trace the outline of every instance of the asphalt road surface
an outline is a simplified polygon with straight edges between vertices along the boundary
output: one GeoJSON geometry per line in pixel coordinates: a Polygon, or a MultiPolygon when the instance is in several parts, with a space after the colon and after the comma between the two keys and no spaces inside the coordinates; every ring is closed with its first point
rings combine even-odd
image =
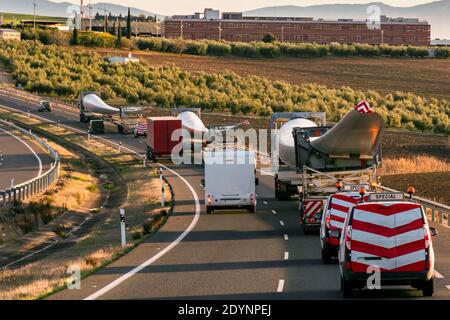
{"type": "MultiPolygon", "coordinates": [[[[304,235],[298,221],[297,201],[276,201],[273,196],[273,176],[259,175],[260,183],[257,187],[257,213],[237,212],[219,212],[207,215],[203,204],[204,192],[199,181],[204,177],[200,166],[171,166],[167,164],[163,171],[175,193],[175,209],[167,222],[159,231],[130,253],[82,281],[80,290],[65,290],[53,295],[51,299],[341,299],[338,264],[323,265],[320,259],[320,246],[318,234],[304,235]]],[[[437,259],[436,263],[435,294],[431,299],[450,299],[450,265],[449,230],[439,226],[440,235],[433,239],[437,259]]],[[[53,113],[39,114],[34,106],[18,100],[0,95],[0,104],[21,111],[31,110],[33,114],[87,132],[86,124],[78,123],[78,114],[54,109],[53,113]]],[[[408,287],[394,287],[375,291],[364,290],[356,294],[356,298],[391,298],[422,299],[422,292],[408,287]]],[[[115,143],[121,142],[124,147],[143,155],[145,148],[145,140],[114,134],[106,134],[101,137],[115,143]]]]}
{"type": "Polygon", "coordinates": [[[25,182],[36,177],[50,168],[52,160],[48,154],[37,144],[31,140],[16,132],[11,132],[9,128],[0,124],[0,191],[11,187],[11,180],[13,179],[15,185],[25,182]]]}

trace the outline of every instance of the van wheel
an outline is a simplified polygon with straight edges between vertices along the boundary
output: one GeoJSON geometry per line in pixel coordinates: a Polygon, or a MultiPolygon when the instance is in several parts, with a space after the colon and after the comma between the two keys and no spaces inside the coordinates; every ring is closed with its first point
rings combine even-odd
{"type": "Polygon", "coordinates": [[[324,264],[330,264],[331,262],[331,256],[327,249],[322,249],[321,258],[324,264]]]}
{"type": "Polygon", "coordinates": [[[434,286],[433,279],[424,282],[422,286],[423,296],[426,297],[431,297],[433,295],[434,291],[434,286]]]}
{"type": "Polygon", "coordinates": [[[341,277],[341,290],[344,298],[351,298],[353,295],[353,286],[352,284],[341,277]]]}

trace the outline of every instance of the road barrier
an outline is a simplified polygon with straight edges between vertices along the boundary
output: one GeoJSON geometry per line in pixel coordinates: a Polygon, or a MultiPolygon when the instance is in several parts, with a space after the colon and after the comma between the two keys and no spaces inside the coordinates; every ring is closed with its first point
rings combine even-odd
{"type": "MultiPolygon", "coordinates": [[[[426,211],[427,216],[432,222],[436,222],[444,226],[450,227],[449,219],[450,211],[450,207],[446,205],[433,201],[416,196],[412,196],[412,200],[416,201],[422,205],[426,211]]],[[[377,187],[381,189],[390,192],[402,192],[387,187],[381,186],[377,187]]],[[[410,194],[404,193],[405,197],[409,198],[410,194]]]]}
{"type": "Polygon", "coordinates": [[[0,190],[0,211],[11,207],[15,203],[24,200],[44,191],[53,183],[58,179],[60,170],[60,158],[57,152],[52,149],[46,142],[29,131],[25,130],[14,124],[5,120],[0,119],[0,123],[14,130],[17,130],[30,137],[50,154],[53,160],[50,169],[43,173],[39,176],[20,184],[12,186],[10,189],[0,190]]]}

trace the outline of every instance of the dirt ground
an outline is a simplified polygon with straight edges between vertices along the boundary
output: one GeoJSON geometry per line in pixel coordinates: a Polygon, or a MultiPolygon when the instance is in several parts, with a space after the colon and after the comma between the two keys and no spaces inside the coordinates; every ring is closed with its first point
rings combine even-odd
{"type": "MultiPolygon", "coordinates": [[[[368,90],[375,90],[385,94],[390,92],[401,91],[410,92],[423,96],[450,100],[450,60],[428,59],[361,58],[357,57],[345,58],[335,57],[313,58],[276,58],[276,59],[228,57],[196,56],[142,51],[133,51],[133,55],[142,59],[152,65],[173,64],[189,71],[220,72],[226,70],[231,71],[243,76],[254,75],[265,77],[274,80],[284,80],[291,83],[316,83],[333,87],[348,86],[355,89],[368,90]]],[[[102,54],[128,54],[128,51],[109,49],[95,49],[102,54]]]]}

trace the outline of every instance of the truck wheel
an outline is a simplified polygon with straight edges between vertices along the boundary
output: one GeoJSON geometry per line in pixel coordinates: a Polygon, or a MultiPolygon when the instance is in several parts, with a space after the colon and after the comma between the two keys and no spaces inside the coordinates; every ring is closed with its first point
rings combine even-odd
{"type": "Polygon", "coordinates": [[[422,289],[423,295],[425,297],[430,297],[433,295],[434,291],[434,286],[433,279],[432,279],[428,281],[423,282],[422,289]]]}
{"type": "Polygon", "coordinates": [[[207,206],[206,208],[207,214],[211,214],[213,211],[211,207],[207,206]]]}
{"type": "Polygon", "coordinates": [[[321,256],[322,262],[325,264],[330,264],[331,262],[331,256],[328,250],[324,249],[320,250],[322,251],[321,256]]]}
{"type": "Polygon", "coordinates": [[[247,210],[251,213],[255,213],[256,209],[255,211],[255,205],[250,205],[252,206],[249,206],[247,210]]]}
{"type": "Polygon", "coordinates": [[[351,298],[353,295],[353,286],[352,284],[341,277],[341,290],[344,298],[351,298]]]}

